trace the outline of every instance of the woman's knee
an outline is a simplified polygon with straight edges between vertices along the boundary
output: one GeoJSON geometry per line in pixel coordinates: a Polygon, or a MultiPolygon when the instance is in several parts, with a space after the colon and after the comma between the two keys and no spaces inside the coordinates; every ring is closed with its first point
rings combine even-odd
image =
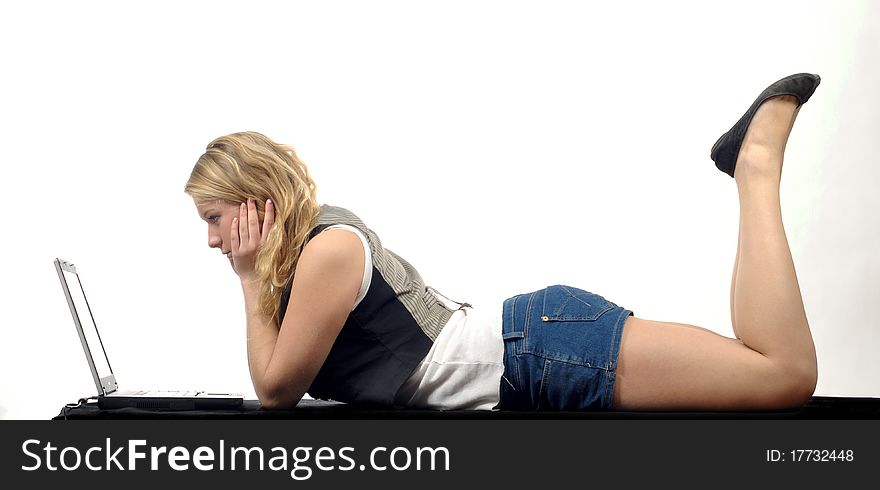
{"type": "Polygon", "coordinates": [[[776,401],[779,405],[779,409],[793,409],[801,407],[813,396],[817,384],[818,374],[816,363],[814,362],[797,362],[787,363],[780,366],[778,378],[779,382],[778,396],[776,401]]]}

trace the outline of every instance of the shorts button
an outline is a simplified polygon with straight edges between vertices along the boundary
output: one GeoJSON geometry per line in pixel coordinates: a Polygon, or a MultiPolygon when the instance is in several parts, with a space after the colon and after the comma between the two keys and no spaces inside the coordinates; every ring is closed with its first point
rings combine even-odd
{"type": "Polygon", "coordinates": [[[542,321],[549,321],[549,317],[545,315],[541,317],[542,321]]]}

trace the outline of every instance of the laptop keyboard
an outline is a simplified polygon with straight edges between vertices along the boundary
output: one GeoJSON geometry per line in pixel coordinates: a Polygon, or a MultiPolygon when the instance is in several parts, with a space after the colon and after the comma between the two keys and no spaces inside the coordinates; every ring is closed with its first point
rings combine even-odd
{"type": "Polygon", "coordinates": [[[203,391],[188,391],[166,390],[143,390],[139,391],[132,391],[131,394],[139,396],[169,397],[193,397],[199,395],[203,391]]]}

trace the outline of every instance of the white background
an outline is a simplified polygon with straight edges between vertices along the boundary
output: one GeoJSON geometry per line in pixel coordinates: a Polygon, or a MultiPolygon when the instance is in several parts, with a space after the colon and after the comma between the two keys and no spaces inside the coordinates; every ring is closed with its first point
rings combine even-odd
{"type": "Polygon", "coordinates": [[[0,418],[46,419],[57,414],[64,403],[96,393],[51,261],[58,256],[77,263],[121,388],[195,388],[237,390],[253,397],[245,358],[244,315],[239,285],[225,258],[207,247],[206,227],[182,190],[193,164],[211,138],[234,131],[255,130],[295,147],[316,178],[319,201],[351,208],[396,252],[414,262],[428,283],[455,299],[494,309],[502,298],[555,283],[568,283],[601,294],[644,318],[696,324],[729,336],[729,288],[737,235],[738,204],[734,181],[715,169],[708,150],[768,83],[803,70],[822,75],[822,85],[801,112],[789,143],[781,188],[784,219],[819,357],[818,395],[880,396],[880,336],[875,306],[880,295],[880,196],[876,136],[880,131],[880,9],[871,1],[609,2],[485,2],[460,2],[84,2],[6,2],[0,10],[0,181],[3,192],[0,282],[0,418]]]}

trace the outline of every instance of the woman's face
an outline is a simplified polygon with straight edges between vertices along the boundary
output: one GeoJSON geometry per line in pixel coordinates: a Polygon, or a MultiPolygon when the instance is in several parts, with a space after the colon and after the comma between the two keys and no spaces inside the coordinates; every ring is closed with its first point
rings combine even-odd
{"type": "Polygon", "coordinates": [[[219,248],[221,252],[226,255],[230,262],[232,262],[230,232],[233,218],[238,216],[240,209],[239,204],[235,204],[224,201],[218,200],[216,201],[210,201],[196,205],[200,217],[208,223],[208,246],[212,248],[219,248]]]}

